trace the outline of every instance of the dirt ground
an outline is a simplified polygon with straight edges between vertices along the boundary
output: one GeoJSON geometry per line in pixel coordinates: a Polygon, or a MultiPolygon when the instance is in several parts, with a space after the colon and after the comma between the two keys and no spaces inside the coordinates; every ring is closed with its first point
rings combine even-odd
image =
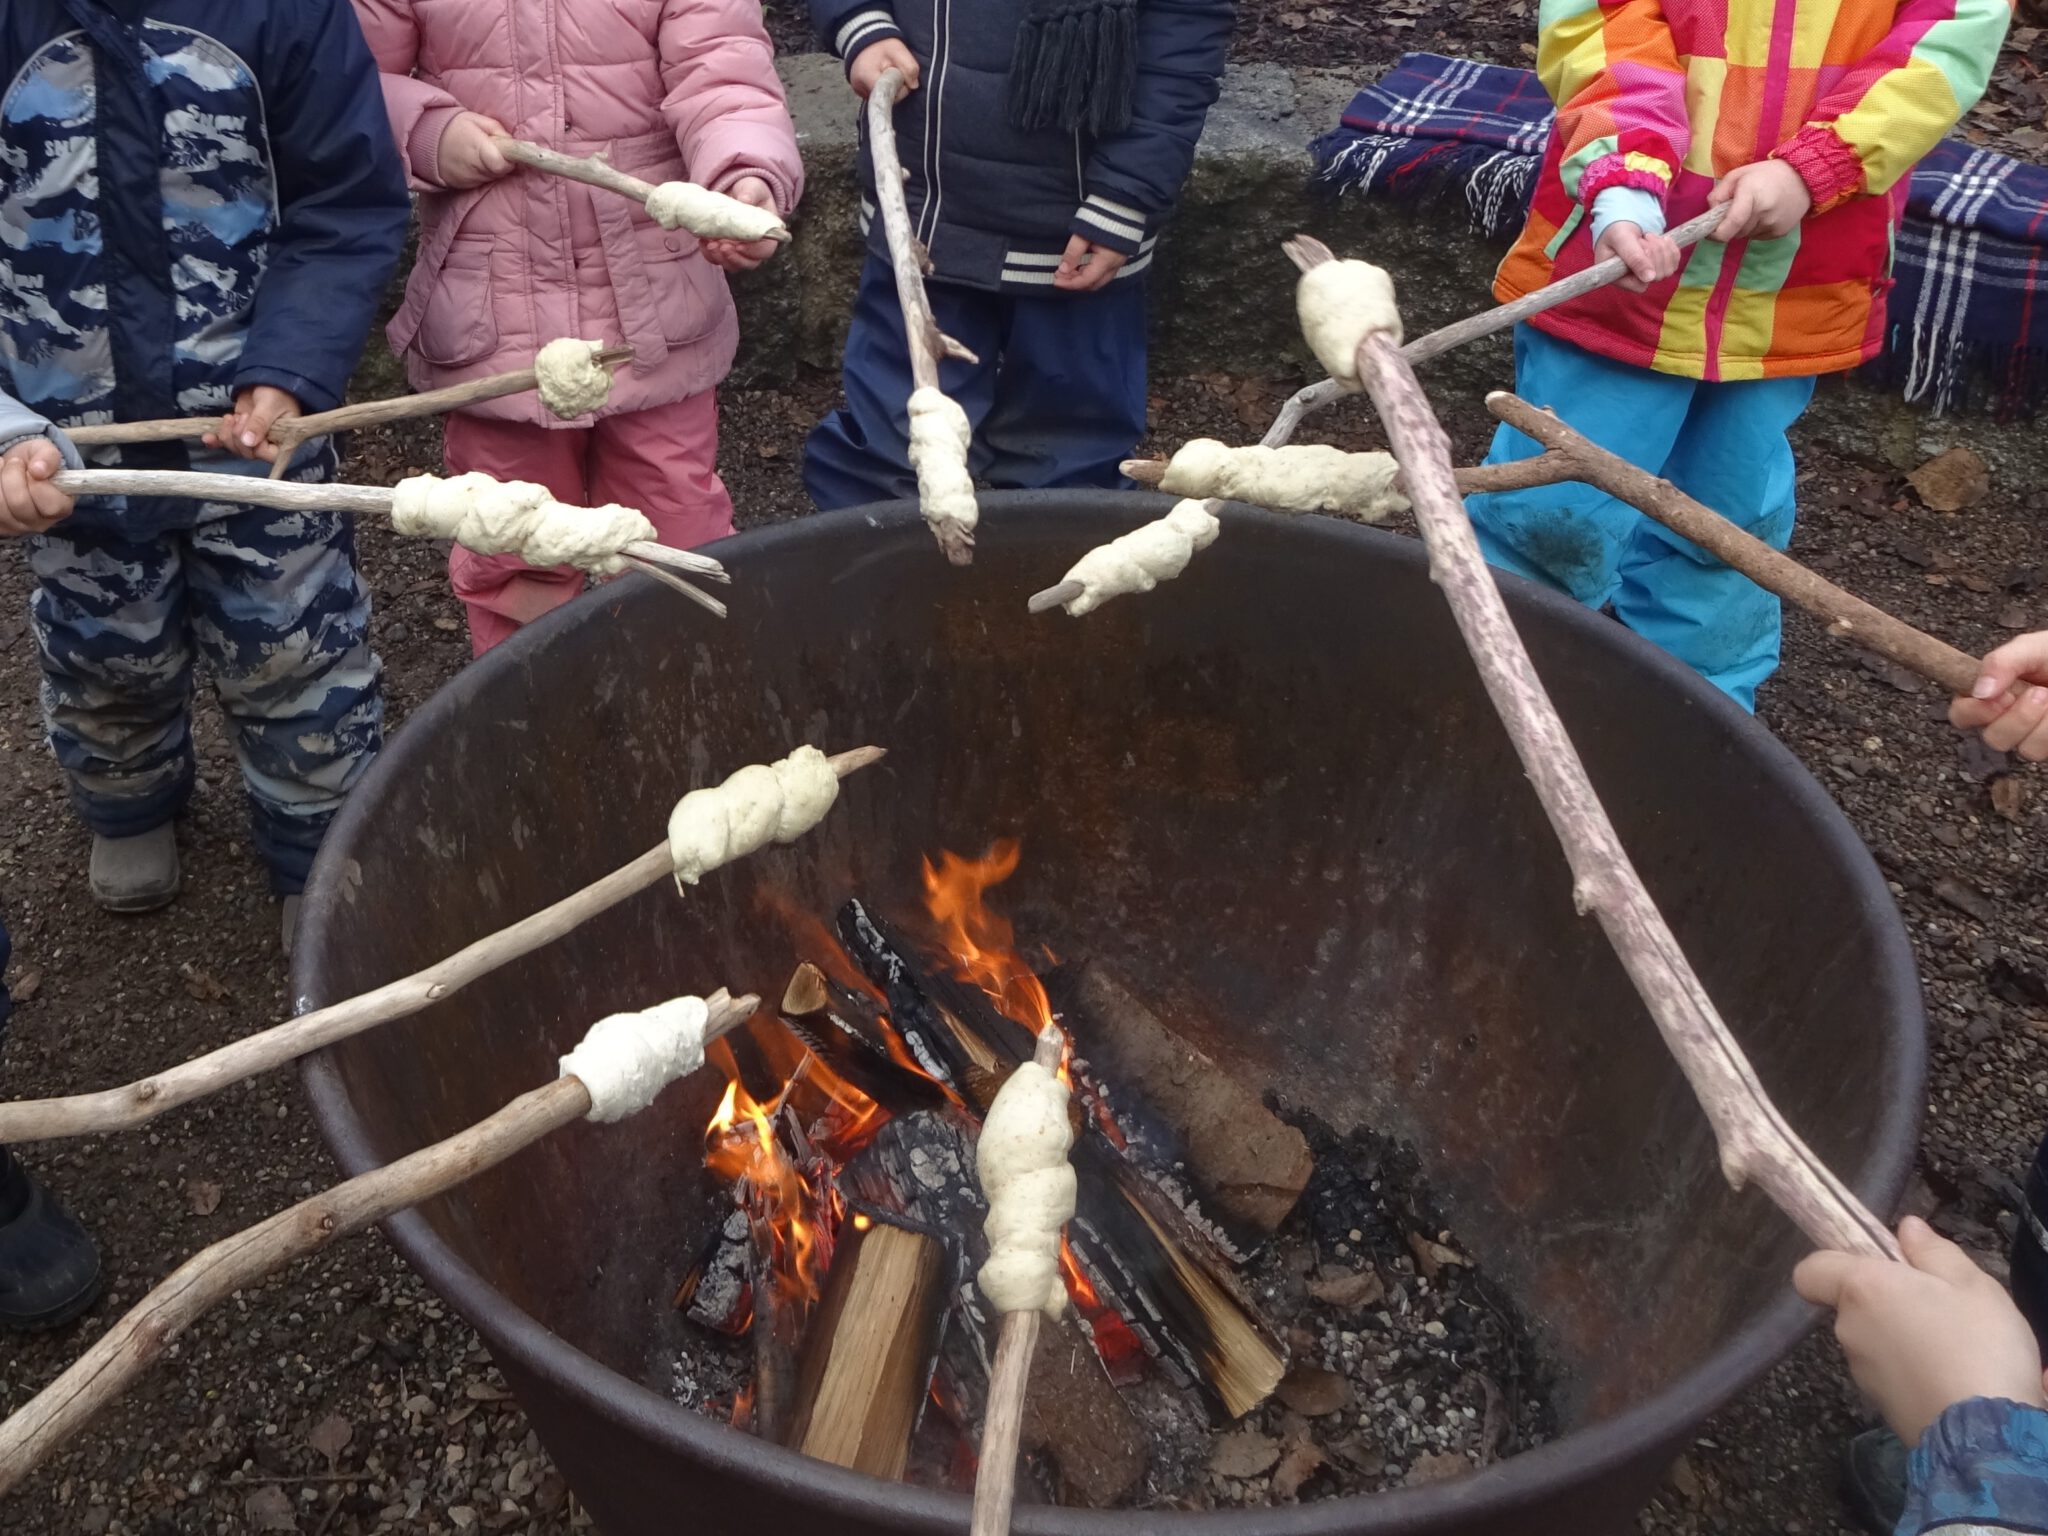
{"type": "MultiPolygon", "coordinates": [[[[348,1242],[241,1296],[195,1327],[99,1427],[67,1447],[11,1501],[7,1528],[21,1536],[163,1536],[175,1532],[568,1531],[580,1519],[475,1340],[372,1236],[348,1242]]],[[[2040,772],[2010,768],[1951,734],[1935,692],[1857,656],[1794,617],[1784,673],[1768,690],[1763,717],[1837,795],[1892,877],[1927,975],[1935,1066],[1918,1206],[1987,1256],[2003,1247],[2014,1180],[2048,1114],[2048,801],[2040,772]]],[[[201,709],[202,787],[181,833],[189,888],[167,913],[123,920],[96,911],[82,878],[86,849],[40,736],[20,552],[0,550],[0,881],[18,946],[12,981],[22,998],[3,1079],[10,1097],[113,1084],[279,1020],[287,1006],[272,903],[248,846],[236,771],[210,706],[201,709]]],[[[31,1156],[103,1242],[108,1293],[84,1324],[52,1337],[8,1342],[0,1356],[0,1412],[13,1409],[184,1257],[332,1179],[292,1074],[279,1073],[125,1136],[32,1148],[31,1156]]],[[[1974,652],[2048,616],[2039,538],[2048,492],[1995,483],[1983,503],[1955,517],[1925,511],[1898,480],[1807,443],[1802,457],[1806,509],[1795,550],[1851,587],[1974,652]]],[[[1821,1532],[1841,1529],[1834,1489],[1836,1447],[1857,1422],[1831,1346],[1817,1340],[1711,1425],[1644,1524],[1655,1532],[1821,1532]]],[[[434,548],[398,541],[372,525],[362,536],[395,725],[466,660],[467,645],[434,548]]],[[[801,514],[796,465],[803,431],[830,398],[832,380],[812,378],[790,392],[736,393],[727,401],[726,470],[747,523],[801,514]]],[[[1292,380],[1207,376],[1166,382],[1153,402],[1156,441],[1263,426],[1292,380]]],[[[349,478],[383,482],[437,459],[430,427],[358,440],[349,478]]],[[[1371,445],[1367,412],[1343,407],[1324,419],[1334,442],[1371,445]]],[[[1471,411],[1451,412],[1452,433],[1469,455],[1485,430],[1471,411]]]]}

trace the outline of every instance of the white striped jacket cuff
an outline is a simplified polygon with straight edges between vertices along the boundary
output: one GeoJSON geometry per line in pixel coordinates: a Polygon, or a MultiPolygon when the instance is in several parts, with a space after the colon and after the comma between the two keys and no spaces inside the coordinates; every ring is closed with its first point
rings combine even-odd
{"type": "Polygon", "coordinates": [[[1074,231],[1095,242],[1129,255],[1135,254],[1148,240],[1152,234],[1145,215],[1137,209],[1097,194],[1088,194],[1075,216],[1074,231]]]}
{"type": "Polygon", "coordinates": [[[860,51],[874,42],[901,35],[892,15],[887,9],[874,8],[857,11],[842,23],[833,39],[834,53],[849,64],[860,51]]]}

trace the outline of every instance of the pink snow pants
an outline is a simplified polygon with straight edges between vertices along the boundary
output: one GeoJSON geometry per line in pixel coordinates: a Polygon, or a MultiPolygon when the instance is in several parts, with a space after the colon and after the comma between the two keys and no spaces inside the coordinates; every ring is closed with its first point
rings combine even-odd
{"type": "MultiPolygon", "coordinates": [[[[443,457],[449,475],[481,470],[501,480],[526,480],[545,485],[557,500],[576,505],[622,504],[642,510],[655,525],[659,542],[687,550],[733,532],[733,509],[728,491],[716,472],[718,420],[715,392],[709,390],[674,403],[604,418],[588,429],[553,429],[456,413],[446,418],[443,457]]],[[[465,605],[474,655],[480,656],[524,625],[581,594],[584,575],[573,568],[535,569],[512,555],[483,556],[456,545],[448,562],[453,589],[465,605]]]]}

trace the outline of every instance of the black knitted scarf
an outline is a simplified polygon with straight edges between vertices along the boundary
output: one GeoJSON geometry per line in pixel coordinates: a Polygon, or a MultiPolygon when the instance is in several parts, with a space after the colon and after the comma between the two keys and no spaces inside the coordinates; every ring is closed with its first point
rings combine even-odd
{"type": "Polygon", "coordinates": [[[1136,23],[1139,0],[1027,0],[1027,13],[1021,25],[1009,83],[1011,121],[1020,129],[1084,130],[1093,136],[1118,132],[1131,124],[1136,66],[1136,23]]]}

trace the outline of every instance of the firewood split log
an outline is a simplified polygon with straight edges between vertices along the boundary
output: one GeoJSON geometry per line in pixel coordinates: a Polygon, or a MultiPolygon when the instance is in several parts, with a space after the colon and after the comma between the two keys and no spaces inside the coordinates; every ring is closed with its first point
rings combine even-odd
{"type": "Polygon", "coordinates": [[[731,1031],[752,1015],[760,999],[718,991],[707,1000],[681,999],[639,1015],[615,1015],[596,1024],[577,1050],[562,1058],[562,1076],[518,1098],[468,1129],[386,1166],[353,1178],[201,1251],[171,1274],[99,1338],[82,1357],[0,1425],[0,1496],[5,1494],[126,1391],[186,1329],[221,1301],[290,1263],[420,1202],[442,1194],[577,1119],[612,1120],[645,1106],[661,1088],[701,1064],[703,1043],[731,1031]]]}
{"type": "MultiPolygon", "coordinates": [[[[621,902],[674,876],[676,860],[666,839],[629,864],[556,903],[475,942],[429,968],[243,1038],[210,1053],[120,1087],[65,1097],[0,1103],[0,1144],[78,1136],[134,1128],[164,1113],[381,1025],[422,1011],[510,961],[539,949],[621,902]]],[[[839,779],[883,759],[886,751],[870,745],[827,758],[839,779]]]]}
{"type": "MultiPolygon", "coordinates": [[[[1754,1180],[1811,1240],[1823,1247],[1897,1259],[1900,1253],[1890,1232],[1796,1135],[1767,1095],[1629,860],[1512,621],[1461,505],[1447,439],[1406,358],[1385,334],[1367,331],[1358,344],[1360,373],[1400,460],[1436,584],[1443,590],[1461,634],[1572,867],[1576,908],[1595,914],[1715,1130],[1724,1175],[1734,1189],[1754,1180]]],[[[1304,271],[1334,258],[1319,242],[1299,236],[1286,249],[1304,271]]]]}

